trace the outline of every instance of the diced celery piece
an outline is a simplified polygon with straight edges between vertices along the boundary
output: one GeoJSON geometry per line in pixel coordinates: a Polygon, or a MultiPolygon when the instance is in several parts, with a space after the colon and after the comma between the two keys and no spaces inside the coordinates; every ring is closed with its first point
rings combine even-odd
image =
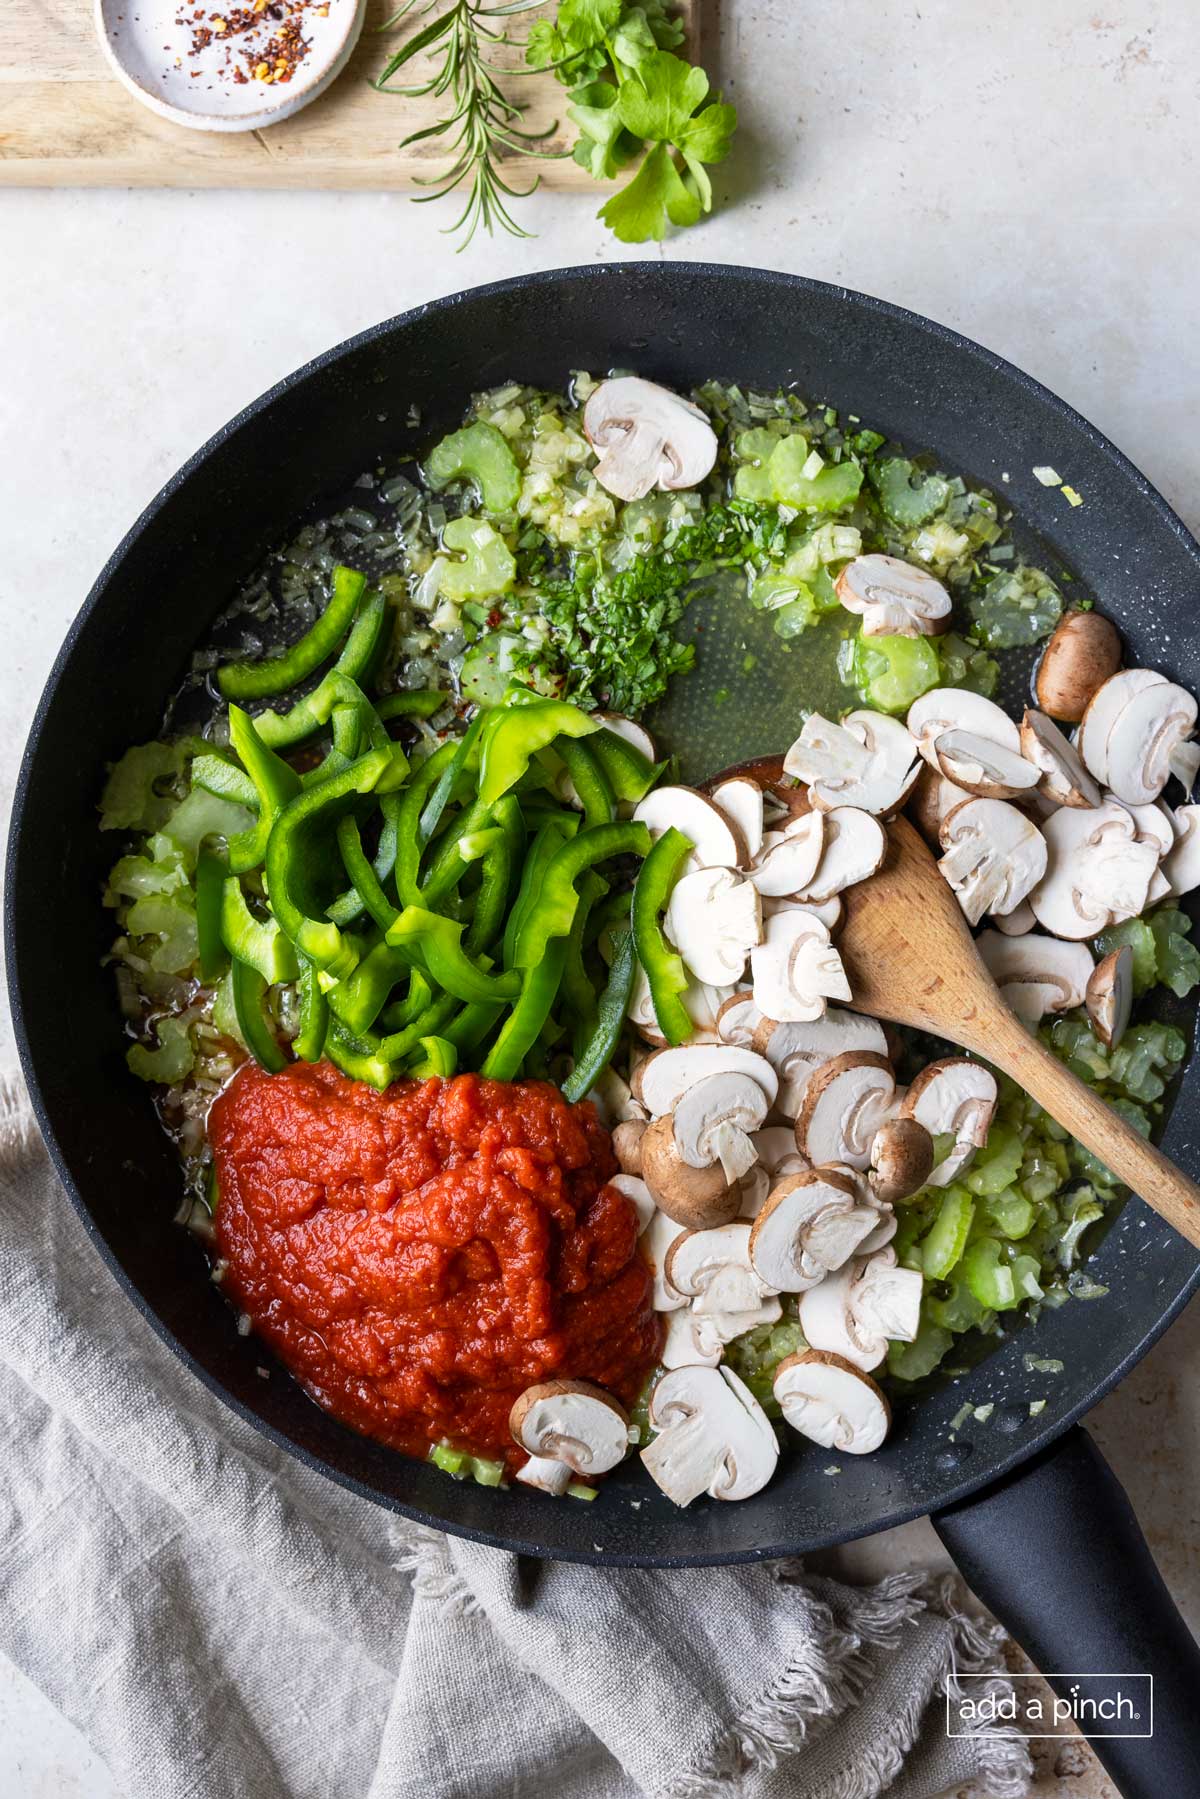
{"type": "Polygon", "coordinates": [[[443,546],[463,559],[444,562],[439,578],[439,591],[449,599],[457,601],[488,598],[503,595],[511,588],[515,575],[516,563],[503,538],[489,522],[477,518],[459,517],[446,522],[442,534],[443,546]]]}
{"type": "Polygon", "coordinates": [[[1186,997],[1200,982],[1200,951],[1188,938],[1192,921],[1176,907],[1164,907],[1150,917],[1149,924],[1155,947],[1157,979],[1166,985],[1179,997],[1186,997]]]}
{"type": "Polygon", "coordinates": [[[940,684],[962,688],[989,697],[994,693],[999,678],[999,663],[984,650],[956,632],[950,632],[935,641],[940,663],[940,684]]]}
{"type": "Polygon", "coordinates": [[[860,632],[843,644],[839,657],[839,671],[847,684],[856,687],[866,704],[875,709],[896,714],[906,712],[916,698],[940,684],[941,672],[937,651],[930,639],[895,636],[864,637],[860,632]]]}
{"type": "Polygon", "coordinates": [[[140,1043],[132,1045],[125,1055],[130,1072],[142,1080],[170,1085],[180,1082],[191,1072],[195,1059],[187,1024],[183,1019],[169,1017],[159,1020],[155,1027],[158,1047],[152,1050],[140,1043]]]}
{"type": "Polygon", "coordinates": [[[1180,1032],[1163,1023],[1142,1023],[1129,1028],[1110,1057],[1112,1081],[1126,1098],[1143,1103],[1151,1103],[1161,1097],[1169,1080],[1186,1053],[1186,1041],[1180,1032]]]}
{"type": "Polygon", "coordinates": [[[871,478],[884,513],[896,524],[905,528],[914,528],[926,524],[945,506],[950,494],[950,485],[943,476],[921,470],[910,460],[903,458],[889,458],[872,465],[871,478]]]}
{"type": "Polygon", "coordinates": [[[974,1202],[966,1188],[951,1185],[947,1188],[934,1221],[920,1245],[923,1271],[928,1279],[943,1280],[957,1264],[963,1254],[974,1217],[974,1202]]]}
{"type": "Polygon", "coordinates": [[[968,609],[978,634],[989,649],[1029,646],[1048,636],[1061,614],[1062,600],[1057,587],[1043,571],[1027,566],[1013,571],[1005,571],[990,578],[980,592],[972,593],[968,600],[968,609]]]}
{"type": "Polygon", "coordinates": [[[1011,1187],[1017,1178],[1025,1153],[1024,1141],[1018,1132],[1002,1124],[994,1124],[990,1130],[985,1144],[962,1177],[969,1190],[978,1195],[997,1194],[1011,1187]]]}
{"type": "Polygon", "coordinates": [[[1003,1259],[1002,1245],[994,1238],[983,1237],[969,1245],[963,1257],[963,1273],[969,1288],[981,1305],[993,1310],[1005,1310],[1017,1304],[1019,1298],[1011,1265],[1003,1259]]]}
{"type": "Polygon", "coordinates": [[[100,829],[150,831],[158,828],[171,811],[175,801],[156,792],[158,785],[180,774],[188,751],[187,744],[153,742],[131,747],[111,768],[102,793],[100,829]]]}
{"type": "Polygon", "coordinates": [[[194,963],[198,954],[198,939],[195,913],[190,891],[176,895],[149,895],[136,901],[130,908],[127,918],[127,929],[134,936],[157,936],[160,940],[148,956],[151,967],[161,973],[182,973],[194,963]]]}
{"type": "Polygon", "coordinates": [[[888,1372],[898,1380],[913,1381],[923,1378],[932,1372],[951,1346],[953,1339],[951,1333],[927,1318],[923,1318],[913,1343],[891,1342],[888,1355],[888,1372]]]}
{"type": "Polygon", "coordinates": [[[500,703],[507,688],[510,674],[522,640],[510,634],[498,632],[479,639],[463,660],[459,678],[463,697],[479,705],[492,706],[500,703]]]}
{"type": "Polygon", "coordinates": [[[1035,1213],[1032,1203],[1015,1188],[999,1192],[989,1192],[983,1200],[982,1213],[993,1228],[1006,1238],[1013,1240],[1024,1238],[1033,1226],[1035,1213]]]}
{"type": "Polygon", "coordinates": [[[804,510],[836,511],[856,499],[861,488],[863,476],[861,466],[853,461],[827,465],[816,473],[808,474],[810,447],[801,436],[781,439],[772,453],[767,466],[776,499],[781,503],[804,510]]]}
{"type": "Polygon", "coordinates": [[[439,490],[455,480],[468,479],[475,483],[485,510],[498,513],[511,512],[516,506],[520,491],[520,477],[515,459],[506,439],[494,425],[483,421],[475,421],[443,439],[430,454],[424,468],[431,486],[439,490]]]}

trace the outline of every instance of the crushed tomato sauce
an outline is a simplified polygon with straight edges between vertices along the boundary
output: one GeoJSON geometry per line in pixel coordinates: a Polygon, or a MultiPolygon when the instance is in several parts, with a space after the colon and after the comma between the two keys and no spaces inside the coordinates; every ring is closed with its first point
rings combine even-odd
{"type": "Polygon", "coordinates": [[[589,1378],[632,1405],[657,1357],[661,1323],[652,1310],[652,1274],[637,1246],[638,1218],[630,1200],[607,1183],[617,1169],[609,1138],[589,1103],[571,1105],[547,1082],[498,1082],[474,1076],[398,1082],[382,1094],[326,1065],[295,1064],[276,1076],[247,1063],[215,1102],[208,1122],[220,1192],[215,1225],[225,1290],[314,1399],[345,1423],[404,1452],[421,1456],[442,1439],[476,1454],[525,1461],[508,1434],[508,1411],[525,1386],[551,1378],[589,1378]]]}

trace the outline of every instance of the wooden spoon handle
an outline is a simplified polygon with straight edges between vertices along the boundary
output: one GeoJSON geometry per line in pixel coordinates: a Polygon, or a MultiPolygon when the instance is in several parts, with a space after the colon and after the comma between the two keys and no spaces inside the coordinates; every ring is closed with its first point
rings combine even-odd
{"type": "Polygon", "coordinates": [[[979,1051],[1007,1073],[1054,1118],[1196,1248],[1200,1249],[1200,1186],[1190,1180],[1005,1010],[1003,1018],[991,1016],[988,1044],[979,1051]]]}

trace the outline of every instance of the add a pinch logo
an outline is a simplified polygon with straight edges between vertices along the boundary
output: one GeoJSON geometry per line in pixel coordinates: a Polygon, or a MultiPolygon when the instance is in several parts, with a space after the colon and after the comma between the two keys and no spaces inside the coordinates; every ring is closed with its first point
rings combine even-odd
{"type": "Polygon", "coordinates": [[[1055,1737],[1073,1725],[1090,1737],[1153,1737],[1153,1677],[1148,1674],[1053,1673],[1041,1674],[1013,1673],[999,1679],[994,1675],[957,1675],[947,1696],[947,1735],[954,1737],[973,1737],[1005,1726],[1028,1738],[1055,1737]]]}

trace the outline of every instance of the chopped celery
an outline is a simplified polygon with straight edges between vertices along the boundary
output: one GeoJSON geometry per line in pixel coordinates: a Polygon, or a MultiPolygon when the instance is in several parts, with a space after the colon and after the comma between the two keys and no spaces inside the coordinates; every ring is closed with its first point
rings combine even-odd
{"type": "Polygon", "coordinates": [[[127,915],[126,927],[133,936],[157,936],[160,942],[148,953],[150,967],[159,972],[181,974],[192,966],[198,956],[198,938],[195,912],[190,889],[184,893],[165,895],[148,895],[134,902],[127,915]]]}
{"type": "Polygon", "coordinates": [[[804,1340],[797,1317],[784,1317],[774,1324],[759,1326],[732,1341],[725,1350],[725,1364],[738,1374],[770,1416],[781,1415],[773,1391],[774,1375],[780,1361],[804,1347],[804,1340]]]}
{"type": "Polygon", "coordinates": [[[594,1500],[598,1495],[598,1489],[579,1481],[571,1481],[568,1485],[566,1491],[567,1496],[589,1502],[594,1500]]]}
{"type": "Polygon", "coordinates": [[[926,1318],[922,1318],[915,1340],[911,1343],[891,1342],[888,1355],[888,1372],[897,1379],[907,1381],[919,1380],[931,1373],[950,1348],[953,1342],[952,1333],[926,1318]]]}
{"type": "Polygon", "coordinates": [[[1034,1208],[1030,1201],[1014,1188],[999,1192],[988,1192],[982,1202],[982,1217],[1003,1236],[1011,1240],[1024,1238],[1034,1224],[1034,1208]]]}
{"type": "Polygon", "coordinates": [[[860,465],[854,460],[812,468],[812,446],[801,434],[772,439],[772,446],[768,454],[765,440],[771,433],[746,433],[739,441],[739,454],[746,451],[762,460],[740,467],[735,478],[735,494],[742,499],[775,502],[806,511],[836,511],[854,501],[861,488],[863,475],[860,465]]]}
{"type": "Polygon", "coordinates": [[[1048,636],[1061,615],[1062,599],[1057,587],[1043,571],[1031,566],[993,575],[979,593],[972,593],[968,601],[968,609],[979,635],[989,649],[1029,646],[1048,636]]]}
{"type": "Polygon", "coordinates": [[[999,663],[981,647],[955,632],[950,632],[935,641],[940,663],[939,684],[957,687],[989,697],[994,693],[999,678],[999,663]]]}
{"type": "Polygon", "coordinates": [[[441,440],[430,453],[424,471],[432,487],[438,491],[454,480],[468,479],[476,484],[484,508],[490,512],[507,513],[515,509],[520,492],[520,478],[515,457],[504,436],[495,426],[483,421],[476,421],[441,440]]]}
{"type": "Polygon", "coordinates": [[[1003,1247],[995,1238],[983,1237],[970,1244],[963,1257],[963,1273],[969,1288],[981,1305],[994,1310],[1008,1309],[1019,1302],[1012,1267],[1003,1258],[1003,1247]]]}
{"type": "Polygon", "coordinates": [[[860,632],[844,642],[839,655],[839,672],[846,684],[856,687],[867,705],[889,713],[905,713],[916,698],[940,684],[941,672],[937,651],[930,639],[895,636],[864,636],[860,632]]]}
{"type": "Polygon", "coordinates": [[[104,896],[105,905],[116,908],[125,901],[172,894],[189,887],[180,852],[173,848],[169,856],[153,860],[145,856],[133,855],[119,859],[110,873],[104,896]]]}
{"type": "Polygon", "coordinates": [[[438,591],[450,600],[457,601],[491,598],[505,594],[512,586],[516,569],[515,561],[503,538],[489,522],[477,518],[459,517],[450,520],[442,530],[443,547],[455,553],[459,559],[443,562],[438,581],[438,591]]]}
{"type": "Polygon", "coordinates": [[[217,796],[201,787],[194,788],[171,812],[156,835],[151,838],[149,847],[153,855],[169,854],[173,848],[180,851],[189,872],[194,869],[199,846],[207,836],[227,838],[248,829],[255,824],[255,814],[244,807],[217,796]]]}
{"type": "Polygon", "coordinates": [[[131,747],[110,769],[102,794],[100,826],[101,830],[152,831],[158,829],[172,810],[173,800],[158,790],[181,773],[191,746],[186,742],[152,742],[131,747]]]}
{"type": "Polygon", "coordinates": [[[920,1244],[921,1266],[927,1278],[935,1280],[944,1279],[957,1264],[963,1255],[975,1213],[974,1201],[968,1191],[958,1186],[951,1186],[946,1189],[935,1220],[920,1244]]]}
{"type": "Polygon", "coordinates": [[[1135,918],[1114,925],[1099,934],[1095,940],[1096,953],[1101,959],[1126,943],[1132,950],[1132,978],[1134,995],[1139,996],[1148,991],[1159,977],[1157,971],[1157,945],[1149,922],[1142,918],[1135,918]]]}
{"type": "Polygon", "coordinates": [[[993,1124],[984,1146],[963,1176],[964,1183],[975,1195],[991,1195],[998,1194],[1011,1187],[1017,1178],[1025,1152],[1024,1141],[1018,1132],[1002,1124],[993,1124]]]}
{"type": "Polygon", "coordinates": [[[873,463],[871,479],[884,514],[896,524],[904,528],[914,528],[926,524],[945,506],[950,494],[950,485],[944,477],[920,469],[908,459],[896,457],[873,463]]]}
{"type": "Polygon", "coordinates": [[[958,1335],[973,1328],[989,1329],[994,1322],[994,1313],[980,1304],[963,1279],[959,1269],[945,1285],[945,1291],[940,1293],[935,1289],[928,1290],[924,1300],[924,1315],[936,1325],[958,1335]]]}
{"type": "Polygon", "coordinates": [[[459,675],[460,686],[464,698],[478,705],[493,706],[501,702],[509,685],[508,681],[523,640],[501,630],[479,639],[464,658],[459,675]]]}
{"type": "Polygon", "coordinates": [[[1163,907],[1149,918],[1149,927],[1154,939],[1157,978],[1179,997],[1186,997],[1200,982],[1200,950],[1188,940],[1192,920],[1175,907],[1163,907]]]}
{"type": "Polygon", "coordinates": [[[1140,1023],[1129,1028],[1110,1057],[1112,1082],[1126,1098],[1147,1104],[1161,1098],[1168,1081],[1186,1054],[1186,1041],[1180,1032],[1167,1025],[1159,1023],[1140,1023]]]}
{"type": "Polygon", "coordinates": [[[1106,1052],[1082,1016],[1072,1015],[1056,1020],[1049,1033],[1051,1047],[1076,1075],[1092,1084],[1106,1079],[1111,1071],[1106,1052]]]}
{"type": "Polygon", "coordinates": [[[126,1055],[127,1066],[134,1075],[145,1081],[172,1085],[184,1079],[192,1070],[195,1059],[187,1024],[182,1018],[166,1017],[158,1021],[155,1027],[157,1047],[153,1050],[140,1043],[132,1045],[126,1055]]]}

